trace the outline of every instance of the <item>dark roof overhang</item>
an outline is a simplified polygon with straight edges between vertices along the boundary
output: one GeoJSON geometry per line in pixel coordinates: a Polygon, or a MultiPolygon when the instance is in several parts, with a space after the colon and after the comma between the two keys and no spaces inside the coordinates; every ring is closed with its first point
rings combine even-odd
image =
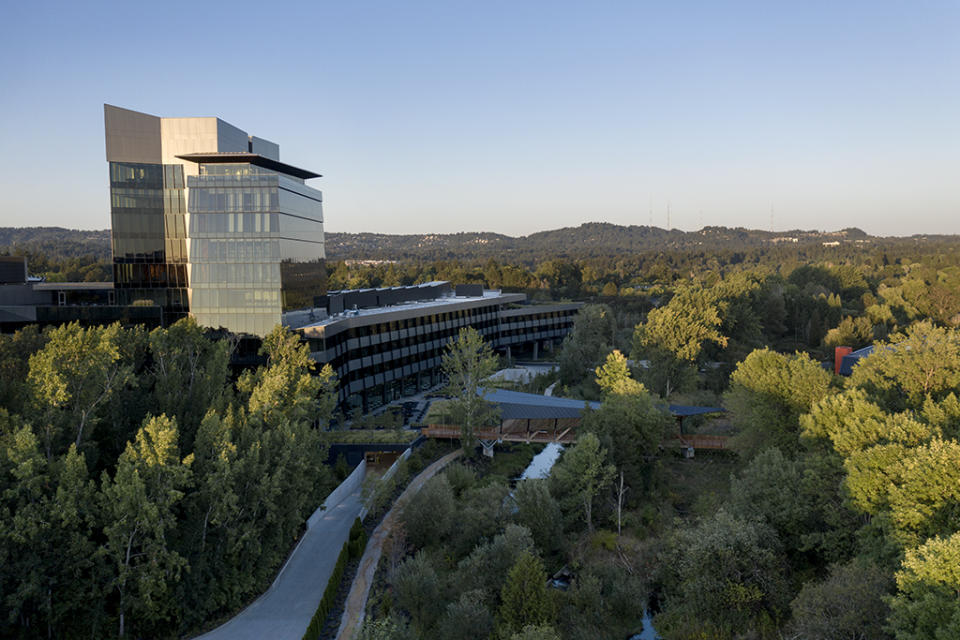
{"type": "Polygon", "coordinates": [[[316,173],[277,161],[255,153],[245,152],[217,152],[213,153],[196,153],[177,155],[177,158],[193,162],[206,164],[223,163],[248,163],[302,179],[308,179],[322,177],[321,174],[316,173]]]}

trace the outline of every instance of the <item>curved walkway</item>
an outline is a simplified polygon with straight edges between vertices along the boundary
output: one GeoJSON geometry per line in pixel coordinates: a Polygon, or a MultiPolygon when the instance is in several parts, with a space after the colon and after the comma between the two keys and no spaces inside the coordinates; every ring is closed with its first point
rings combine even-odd
{"type": "Polygon", "coordinates": [[[344,542],[348,539],[350,529],[362,507],[360,484],[336,504],[314,514],[310,519],[310,525],[270,588],[255,601],[226,623],[201,636],[196,640],[260,640],[267,638],[274,640],[301,640],[319,604],[344,542]]]}
{"type": "Polygon", "coordinates": [[[383,544],[391,532],[400,511],[420,489],[424,483],[435,475],[445,466],[461,455],[462,451],[458,450],[445,456],[428,467],[415,478],[402,493],[374,531],[366,547],[347,599],[336,640],[349,640],[360,627],[363,621],[367,601],[382,551],[383,544]]]}

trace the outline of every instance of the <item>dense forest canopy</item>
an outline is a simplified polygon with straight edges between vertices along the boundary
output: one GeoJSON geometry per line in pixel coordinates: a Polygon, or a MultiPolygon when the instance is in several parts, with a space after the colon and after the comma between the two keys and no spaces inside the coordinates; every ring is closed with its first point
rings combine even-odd
{"type": "Polygon", "coordinates": [[[942,322],[920,314],[899,321],[845,379],[800,351],[781,353],[763,344],[768,327],[750,315],[749,295],[761,281],[738,278],[706,288],[689,284],[634,327],[635,364],[655,348],[657,367],[632,367],[615,343],[614,311],[607,305],[586,305],[561,352],[560,384],[564,394],[601,399],[600,408],[586,413],[577,442],[565,451],[548,480],[523,480],[513,489],[471,457],[429,482],[403,512],[381,588],[360,638],[540,638],[547,640],[625,637],[640,629],[644,601],[654,608],[658,632],[669,639],[840,638],[916,640],[960,635],[957,570],[960,544],[960,338],[956,317],[942,322]],[[688,460],[661,447],[678,428],[665,409],[666,394],[724,405],[729,417],[718,422],[733,449],[688,460]],[[760,346],[737,356],[730,379],[719,385],[708,359],[744,352],[742,326],[760,346]],[[566,576],[563,589],[546,588],[550,575],[566,576]],[[680,371],[672,386],[651,387],[680,371]]]}
{"type": "MultiPolygon", "coordinates": [[[[535,300],[577,299],[587,302],[557,355],[558,372],[530,384],[539,390],[556,381],[553,393],[602,403],[584,416],[580,439],[565,451],[549,479],[509,483],[492,462],[469,458],[427,483],[403,513],[363,638],[619,638],[637,630],[647,601],[665,638],[894,638],[902,640],[960,637],[957,567],[960,545],[960,240],[948,237],[872,238],[854,229],[828,236],[791,232],[798,242],[747,230],[709,229],[694,234],[609,225],[588,225],[520,238],[477,234],[391,238],[328,233],[330,288],[388,286],[440,279],[526,292],[535,300]],[[723,419],[687,421],[685,430],[728,437],[729,449],[685,459],[663,445],[679,428],[664,407],[669,403],[723,406],[723,419]],[[875,347],[846,378],[833,374],[834,347],[875,347]],[[568,576],[568,590],[546,588],[550,575],[568,576]]],[[[0,590],[7,616],[0,619],[0,635],[13,637],[131,635],[173,638],[234,610],[268,583],[310,513],[333,483],[318,430],[332,411],[334,379],[328,369],[317,373],[294,336],[278,330],[264,342],[265,365],[235,377],[228,368],[231,341],[210,339],[192,322],[153,331],[117,327],[28,329],[0,338],[0,590]]],[[[62,252],[38,230],[20,230],[22,235],[0,236],[53,279],[108,269],[109,252],[63,233],[62,252]]],[[[464,428],[487,420],[467,392],[471,379],[450,392],[471,399],[460,409],[464,428]]],[[[464,342],[474,355],[460,369],[487,371],[491,357],[483,343],[464,342]]]]}
{"type": "MultiPolygon", "coordinates": [[[[403,533],[363,638],[614,638],[640,630],[641,601],[652,605],[659,633],[669,639],[734,638],[952,638],[960,634],[957,571],[960,501],[960,269],[955,242],[881,250],[778,247],[753,251],[658,254],[663,270],[644,269],[644,255],[575,260],[553,257],[542,261],[525,285],[536,296],[590,298],[560,350],[555,394],[601,401],[601,409],[587,413],[578,442],[564,453],[549,480],[522,481],[510,494],[499,480],[483,476],[483,465],[468,461],[431,482],[405,512],[403,533]],[[728,452],[698,451],[694,461],[657,447],[679,428],[663,409],[670,402],[726,407],[726,418],[685,428],[719,429],[729,444],[728,452]],[[847,379],[833,374],[833,348],[876,346],[847,379]],[[574,576],[568,590],[537,590],[554,573],[574,576]],[[634,279],[613,281],[617,267],[634,279]],[[526,598],[532,605],[518,611],[517,598],[526,598]],[[417,526],[429,512],[432,527],[417,526]]],[[[355,280],[415,272],[417,264],[341,265],[355,280]]],[[[498,276],[492,261],[466,270],[489,285],[498,276]]]]}
{"type": "Polygon", "coordinates": [[[291,333],[278,329],[263,341],[264,366],[233,376],[228,365],[233,342],[211,339],[190,319],[148,333],[141,328],[64,326],[38,331],[32,327],[0,338],[0,596],[0,636],[7,638],[176,637],[234,610],[268,585],[301,532],[305,520],[334,485],[316,424],[329,418],[335,397],[333,373],[328,367],[315,373],[306,348],[291,333]]]}

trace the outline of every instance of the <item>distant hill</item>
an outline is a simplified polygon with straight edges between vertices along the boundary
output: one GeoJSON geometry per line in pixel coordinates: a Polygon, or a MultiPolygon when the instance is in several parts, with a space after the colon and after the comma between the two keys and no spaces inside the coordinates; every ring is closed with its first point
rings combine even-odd
{"type": "Polygon", "coordinates": [[[410,259],[489,259],[524,261],[534,256],[554,256],[581,257],[678,249],[734,249],[782,242],[820,244],[827,242],[869,242],[872,238],[860,229],[852,228],[834,232],[804,231],[772,232],[739,228],[709,227],[693,232],[634,225],[629,226],[592,222],[573,227],[539,232],[519,237],[484,232],[445,234],[397,235],[365,233],[326,233],[327,257],[332,260],[349,259],[405,260],[410,259]]]}
{"type": "MultiPolygon", "coordinates": [[[[829,232],[804,230],[773,232],[741,228],[709,227],[696,231],[667,230],[657,227],[591,222],[578,226],[538,232],[525,236],[516,237],[487,232],[394,235],[369,233],[326,233],[327,260],[483,260],[494,258],[500,261],[529,262],[551,256],[576,258],[669,250],[734,250],[782,243],[804,245],[917,241],[925,239],[958,241],[957,236],[915,236],[911,238],[883,238],[870,236],[856,227],[829,232]]],[[[38,227],[0,228],[0,253],[29,253],[61,258],[93,256],[98,260],[110,260],[110,230],[72,230],[56,227],[38,227]]]]}
{"type": "Polygon", "coordinates": [[[92,256],[97,260],[111,260],[110,230],[78,230],[55,227],[0,227],[0,253],[21,254],[43,254],[52,258],[74,258],[84,256],[92,256]]]}

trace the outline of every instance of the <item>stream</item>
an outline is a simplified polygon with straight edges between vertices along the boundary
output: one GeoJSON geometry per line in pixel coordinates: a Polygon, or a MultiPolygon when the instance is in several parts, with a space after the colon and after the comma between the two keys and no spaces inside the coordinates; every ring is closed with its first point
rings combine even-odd
{"type": "Polygon", "coordinates": [[[519,480],[532,479],[544,479],[548,477],[553,466],[564,447],[557,443],[548,443],[540,453],[536,454],[528,466],[519,477],[519,480]]]}

